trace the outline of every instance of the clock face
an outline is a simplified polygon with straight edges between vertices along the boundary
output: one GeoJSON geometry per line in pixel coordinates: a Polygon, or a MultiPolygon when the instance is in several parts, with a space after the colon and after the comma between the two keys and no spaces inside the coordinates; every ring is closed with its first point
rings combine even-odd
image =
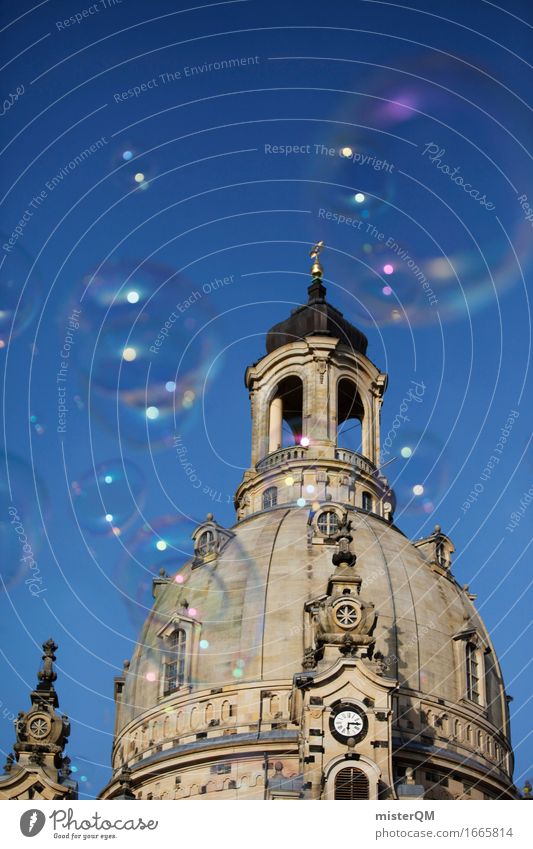
{"type": "Polygon", "coordinates": [[[365,716],[358,710],[349,706],[343,706],[334,713],[332,717],[331,726],[332,733],[339,739],[345,741],[352,737],[357,740],[362,738],[366,732],[367,721],[365,716]]]}

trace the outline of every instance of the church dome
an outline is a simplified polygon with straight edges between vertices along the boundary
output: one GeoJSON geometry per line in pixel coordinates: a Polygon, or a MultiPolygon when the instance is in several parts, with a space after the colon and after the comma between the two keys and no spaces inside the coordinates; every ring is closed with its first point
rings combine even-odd
{"type": "MultiPolygon", "coordinates": [[[[159,657],[158,634],[177,609],[195,610],[194,617],[201,622],[201,637],[209,646],[199,652],[193,688],[202,689],[256,681],[266,682],[289,677],[302,670],[302,608],[305,602],[321,594],[332,571],[332,547],[319,538],[318,544],[307,544],[308,514],[303,508],[287,507],[263,512],[231,528],[232,535],[214,561],[199,565],[192,561],[179,571],[180,584],[173,575],[156,582],[157,596],[129,668],[123,700],[132,707],[124,722],[157,704],[157,685],[150,672],[159,677],[159,657]]],[[[397,676],[400,686],[417,692],[422,696],[457,701],[461,698],[461,683],[455,655],[455,638],[469,627],[476,630],[488,645],[488,635],[468,595],[450,575],[436,572],[418,549],[399,530],[375,516],[349,510],[358,570],[365,595],[376,605],[375,650],[382,655],[387,674],[397,676]]],[[[501,725],[501,712],[494,703],[491,716],[496,725],[501,725]]],[[[327,509],[341,511],[342,505],[329,503],[327,509]]]]}
{"type": "MultiPolygon", "coordinates": [[[[495,651],[467,587],[460,587],[451,571],[454,546],[438,525],[428,537],[410,542],[394,523],[395,497],[380,467],[380,409],[388,378],[365,356],[366,341],[347,346],[344,333],[326,326],[294,326],[290,318],[280,337],[270,335],[269,353],[245,372],[252,406],[252,459],[235,496],[237,524],[222,528],[210,513],[193,533],[194,557],[176,573],[154,579],[154,602],[131,660],[115,682],[116,718],[112,779],[101,796],[119,798],[123,769],[137,798],[377,799],[428,798],[498,799],[515,797],[507,699],[495,651]],[[348,422],[351,442],[345,445],[342,426],[348,422]]],[[[311,298],[324,298],[318,244],[315,248],[311,298]]]]}

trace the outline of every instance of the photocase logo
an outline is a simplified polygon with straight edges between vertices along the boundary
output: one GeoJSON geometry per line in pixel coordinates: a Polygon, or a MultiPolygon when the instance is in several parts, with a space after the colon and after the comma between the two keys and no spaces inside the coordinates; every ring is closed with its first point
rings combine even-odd
{"type": "Polygon", "coordinates": [[[32,837],[40,833],[44,826],[46,821],[45,813],[37,809],[31,809],[22,814],[20,821],[20,828],[23,835],[27,837],[32,837]]]}

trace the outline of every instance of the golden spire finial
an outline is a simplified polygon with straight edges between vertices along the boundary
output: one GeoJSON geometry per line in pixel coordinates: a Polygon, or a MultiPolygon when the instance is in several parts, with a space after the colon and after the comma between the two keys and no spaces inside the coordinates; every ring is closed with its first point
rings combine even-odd
{"type": "Polygon", "coordinates": [[[310,258],[315,260],[312,267],[311,272],[312,276],[315,277],[321,278],[323,274],[323,268],[320,262],[319,256],[325,245],[324,241],[318,241],[313,247],[309,254],[310,258]]]}

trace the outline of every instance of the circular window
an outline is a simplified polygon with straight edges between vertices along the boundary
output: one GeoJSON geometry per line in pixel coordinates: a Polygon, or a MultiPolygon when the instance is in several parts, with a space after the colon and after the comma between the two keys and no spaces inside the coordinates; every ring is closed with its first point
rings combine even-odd
{"type": "Polygon", "coordinates": [[[48,735],[50,728],[50,724],[48,719],[40,716],[35,718],[31,721],[29,725],[29,729],[31,733],[35,738],[40,739],[44,738],[48,735]]]}
{"type": "Polygon", "coordinates": [[[319,531],[326,536],[331,536],[338,530],[339,520],[336,512],[332,510],[322,511],[317,520],[317,526],[319,531]]]}
{"type": "Polygon", "coordinates": [[[360,618],[360,609],[354,602],[348,601],[344,601],[337,606],[334,612],[335,620],[340,627],[347,629],[353,628],[358,622],[360,618]]]}
{"type": "Polygon", "coordinates": [[[215,536],[213,531],[208,530],[201,535],[198,540],[197,551],[201,556],[205,556],[215,550],[216,544],[215,536]]]}

